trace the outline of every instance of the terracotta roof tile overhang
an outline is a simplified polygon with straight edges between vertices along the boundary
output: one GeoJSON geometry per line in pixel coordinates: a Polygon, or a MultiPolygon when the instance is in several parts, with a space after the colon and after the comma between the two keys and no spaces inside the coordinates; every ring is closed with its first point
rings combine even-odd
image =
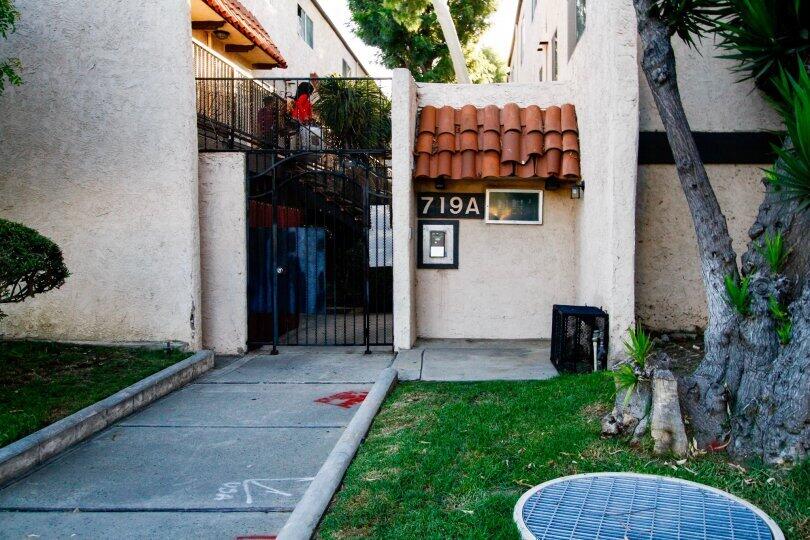
{"type": "Polygon", "coordinates": [[[469,180],[488,178],[550,179],[569,181],[580,181],[579,136],[575,105],[550,106],[546,110],[534,105],[522,108],[511,102],[500,108],[494,105],[478,108],[470,104],[460,108],[425,106],[420,111],[415,148],[414,179],[436,179],[469,180]]]}
{"type": "Polygon", "coordinates": [[[287,64],[283,56],[266,31],[256,18],[239,0],[202,0],[205,4],[213,10],[253,44],[265,53],[277,63],[277,67],[286,68],[287,64]]]}

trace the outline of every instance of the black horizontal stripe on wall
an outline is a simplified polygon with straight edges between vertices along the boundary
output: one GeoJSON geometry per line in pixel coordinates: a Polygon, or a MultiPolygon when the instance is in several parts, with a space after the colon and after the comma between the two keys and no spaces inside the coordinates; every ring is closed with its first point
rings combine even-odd
{"type": "MultiPolygon", "coordinates": [[[[768,132],[694,132],[696,143],[704,164],[765,164],[772,163],[776,160],[771,144],[779,145],[781,141],[779,134],[768,132]]],[[[665,132],[641,131],[639,141],[638,164],[674,164],[674,159],[665,132]]]]}

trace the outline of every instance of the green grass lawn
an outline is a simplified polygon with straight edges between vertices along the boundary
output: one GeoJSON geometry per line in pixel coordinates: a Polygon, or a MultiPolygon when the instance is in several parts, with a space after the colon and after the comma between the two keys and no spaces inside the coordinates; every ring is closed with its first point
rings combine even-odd
{"type": "Polygon", "coordinates": [[[627,471],[674,476],[718,487],[755,503],[779,523],[788,538],[810,538],[810,462],[786,472],[769,470],[750,465],[738,468],[717,455],[692,458],[681,467],[671,459],[653,457],[649,448],[631,449],[624,441],[600,439],[598,419],[611,401],[614,384],[602,374],[559,377],[548,381],[509,383],[404,383],[398,386],[383,406],[319,529],[319,537],[331,539],[366,538],[424,539],[429,538],[518,538],[512,519],[513,508],[520,495],[532,486],[563,475],[602,471],[627,471]]]}
{"type": "Polygon", "coordinates": [[[102,399],[160,370],[188,357],[190,353],[176,351],[169,354],[163,351],[125,348],[109,348],[33,342],[0,342],[0,447],[8,444],[102,399]]]}

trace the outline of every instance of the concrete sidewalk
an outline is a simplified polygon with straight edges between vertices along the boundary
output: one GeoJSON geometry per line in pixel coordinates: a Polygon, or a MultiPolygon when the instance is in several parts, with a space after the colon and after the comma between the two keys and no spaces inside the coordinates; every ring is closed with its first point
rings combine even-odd
{"type": "Polygon", "coordinates": [[[466,339],[420,339],[411,350],[399,351],[393,366],[398,370],[400,380],[446,381],[451,382],[505,380],[535,380],[552,378],[558,374],[550,360],[550,340],[488,340],[466,339]]]}
{"type": "Polygon", "coordinates": [[[392,364],[392,353],[362,354],[362,349],[335,349],[286,348],[278,357],[260,354],[223,362],[205,376],[82,443],[0,491],[0,538],[58,537],[89,538],[234,538],[238,536],[269,536],[277,533],[325,460],[380,371],[392,364]]]}

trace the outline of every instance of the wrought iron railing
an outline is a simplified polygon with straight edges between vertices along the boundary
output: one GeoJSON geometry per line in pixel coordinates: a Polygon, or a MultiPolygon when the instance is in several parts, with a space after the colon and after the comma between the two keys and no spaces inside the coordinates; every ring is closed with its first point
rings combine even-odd
{"type": "Polygon", "coordinates": [[[386,155],[390,148],[390,79],[327,77],[317,79],[295,78],[248,78],[217,58],[224,66],[199,53],[195,60],[199,149],[206,151],[273,149],[282,152],[311,152],[334,151],[386,155]]]}

